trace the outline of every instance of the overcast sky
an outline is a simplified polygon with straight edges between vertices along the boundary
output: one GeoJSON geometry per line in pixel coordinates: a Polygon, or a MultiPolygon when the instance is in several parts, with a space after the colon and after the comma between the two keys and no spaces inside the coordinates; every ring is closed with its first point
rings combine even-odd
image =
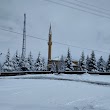
{"type": "MultiPolygon", "coordinates": [[[[15,31],[22,33],[23,25],[23,14],[26,13],[27,17],[27,34],[44,39],[48,39],[48,34],[50,22],[52,26],[52,40],[58,42],[65,43],[71,45],[80,47],[84,48],[88,48],[96,50],[104,51],[109,53],[110,51],[110,19],[109,19],[102,17],[96,16],[92,14],[87,13],[73,9],[69,8],[59,5],[48,2],[44,0],[0,0],[0,27],[10,30],[15,31]]],[[[22,46],[22,36],[1,30],[0,31],[0,51],[6,54],[9,47],[12,57],[15,53],[17,49],[20,54],[21,54],[22,46]]],[[[47,41],[43,41],[38,39],[32,38],[31,38],[27,36],[26,51],[27,56],[30,51],[31,51],[35,59],[37,56],[40,50],[42,56],[46,58],[48,53],[47,50],[48,50],[47,41]]],[[[78,60],[80,56],[82,51],[84,51],[86,56],[87,54],[90,55],[91,51],[74,47],[53,43],[52,52],[52,58],[54,58],[62,55],[66,56],[68,47],[69,47],[71,52],[72,58],[78,60]]],[[[110,0],[79,0],[96,6],[110,10],[110,4],[110,0]]],[[[107,53],[100,52],[96,52],[96,56],[98,59],[101,55],[103,56],[105,60],[109,58],[107,53]]],[[[67,5],[74,6],[72,7],[78,8],[79,7],[69,4],[65,4],[67,5]]],[[[67,0],[76,3],[79,3],[73,0],[67,0]]],[[[62,3],[58,0],[52,0],[58,2],[62,3]]],[[[106,12],[110,14],[110,11],[106,12]]]]}

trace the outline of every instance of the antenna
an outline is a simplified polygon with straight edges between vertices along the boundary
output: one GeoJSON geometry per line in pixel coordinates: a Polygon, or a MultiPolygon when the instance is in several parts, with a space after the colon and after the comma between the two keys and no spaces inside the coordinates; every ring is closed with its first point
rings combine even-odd
{"type": "Polygon", "coordinates": [[[25,59],[26,55],[26,14],[24,14],[24,21],[23,34],[23,39],[22,50],[22,54],[21,58],[24,59],[25,59]]]}

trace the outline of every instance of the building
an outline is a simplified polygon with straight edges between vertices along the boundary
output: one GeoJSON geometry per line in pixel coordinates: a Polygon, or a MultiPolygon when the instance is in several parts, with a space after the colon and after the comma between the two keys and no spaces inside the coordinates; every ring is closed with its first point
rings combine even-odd
{"type": "MultiPolygon", "coordinates": [[[[54,59],[52,59],[52,34],[51,23],[50,26],[49,30],[48,43],[48,68],[47,66],[48,70],[51,70],[52,64],[56,64],[57,67],[58,65],[61,61],[60,58],[54,59]]],[[[73,60],[72,62],[73,64],[74,70],[78,70],[78,61],[73,60]]],[[[65,58],[65,60],[66,60],[66,59],[65,58]]]]}

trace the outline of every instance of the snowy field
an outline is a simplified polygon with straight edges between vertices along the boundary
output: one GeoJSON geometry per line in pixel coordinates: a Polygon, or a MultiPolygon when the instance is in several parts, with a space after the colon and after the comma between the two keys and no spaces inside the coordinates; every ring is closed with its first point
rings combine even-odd
{"type": "Polygon", "coordinates": [[[110,76],[106,76],[90,75],[86,74],[82,75],[66,75],[60,74],[62,75],[32,75],[20,76],[4,77],[0,77],[0,110],[110,110],[110,76]]]}

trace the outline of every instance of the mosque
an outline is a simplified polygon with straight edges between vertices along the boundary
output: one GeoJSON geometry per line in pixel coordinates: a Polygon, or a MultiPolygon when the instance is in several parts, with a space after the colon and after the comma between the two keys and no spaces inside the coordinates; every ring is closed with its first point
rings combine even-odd
{"type": "MultiPolygon", "coordinates": [[[[52,70],[51,69],[53,62],[58,68],[58,64],[62,61],[59,59],[52,59],[52,33],[51,24],[49,30],[48,43],[48,65],[47,66],[48,70],[52,70]]],[[[24,14],[24,22],[23,35],[23,40],[22,49],[22,53],[21,57],[23,61],[24,61],[24,60],[26,57],[26,14],[24,14]]],[[[74,70],[78,70],[78,61],[73,60],[72,63],[74,64],[72,64],[74,68],[74,70]]],[[[23,65],[23,70],[25,70],[26,69],[23,65]]],[[[66,61],[66,58],[63,60],[66,61]]]]}
{"type": "MultiPolygon", "coordinates": [[[[51,70],[51,67],[54,62],[58,67],[59,62],[60,64],[60,59],[52,59],[52,33],[51,24],[49,30],[48,43],[48,70],[51,70]]],[[[78,70],[78,61],[73,60],[72,62],[73,64],[74,70],[78,70]]],[[[65,60],[66,60],[66,59],[65,58],[65,60]]]]}

